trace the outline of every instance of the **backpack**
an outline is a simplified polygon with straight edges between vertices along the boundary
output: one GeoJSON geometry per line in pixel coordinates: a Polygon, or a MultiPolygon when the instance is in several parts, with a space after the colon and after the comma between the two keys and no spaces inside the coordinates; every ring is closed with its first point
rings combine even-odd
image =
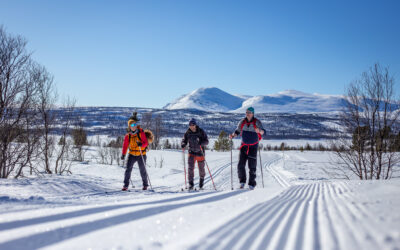
{"type": "MultiPolygon", "coordinates": [[[[253,120],[250,122],[249,123],[245,117],[244,119],[241,126],[241,133],[242,135],[244,125],[250,126],[248,125],[253,124],[254,129],[258,128],[257,127],[256,125],[257,119],[253,117],[253,120]]],[[[257,133],[258,137],[259,142],[262,138],[261,134],[259,133],[257,133]]]]}

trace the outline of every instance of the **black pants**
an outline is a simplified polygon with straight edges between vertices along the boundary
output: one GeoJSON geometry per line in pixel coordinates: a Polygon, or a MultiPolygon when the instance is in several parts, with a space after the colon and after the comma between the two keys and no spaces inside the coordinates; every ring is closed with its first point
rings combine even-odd
{"type": "Polygon", "coordinates": [[[239,161],[238,166],[238,175],[240,183],[246,183],[246,171],[245,167],[246,165],[246,161],[248,162],[249,174],[249,180],[248,185],[255,186],[256,186],[256,175],[257,159],[257,155],[258,145],[247,147],[249,146],[243,146],[240,151],[239,161]]]}
{"type": "Polygon", "coordinates": [[[138,162],[141,178],[142,178],[143,186],[148,186],[148,181],[146,169],[145,167],[146,155],[143,155],[143,159],[142,160],[142,156],[136,156],[129,154],[127,164],[127,168],[125,172],[124,183],[124,187],[128,187],[129,186],[129,182],[131,177],[131,173],[133,166],[135,162],[138,162]]]}

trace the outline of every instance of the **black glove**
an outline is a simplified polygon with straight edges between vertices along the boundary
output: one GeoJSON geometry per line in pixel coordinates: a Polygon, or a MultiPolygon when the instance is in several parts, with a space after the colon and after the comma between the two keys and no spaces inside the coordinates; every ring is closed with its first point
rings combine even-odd
{"type": "Polygon", "coordinates": [[[125,159],[125,155],[121,155],[121,160],[124,160],[125,159]]]}
{"type": "Polygon", "coordinates": [[[181,146],[182,149],[185,148],[186,144],[182,143],[181,146]]]}
{"type": "Polygon", "coordinates": [[[137,142],[137,144],[140,148],[142,146],[142,142],[137,142]]]}

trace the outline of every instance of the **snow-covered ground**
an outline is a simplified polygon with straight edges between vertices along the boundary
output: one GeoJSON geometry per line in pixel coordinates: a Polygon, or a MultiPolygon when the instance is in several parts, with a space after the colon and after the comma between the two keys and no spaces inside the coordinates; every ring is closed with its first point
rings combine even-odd
{"type": "MultiPolygon", "coordinates": [[[[233,152],[233,180],[234,190],[231,190],[231,163],[230,152],[207,152],[207,162],[213,175],[218,191],[214,191],[211,179],[207,177],[204,191],[187,193],[179,191],[184,184],[182,153],[177,151],[149,151],[148,170],[154,191],[141,191],[141,183],[137,166],[134,166],[132,182],[136,186],[129,192],[121,192],[124,170],[121,166],[100,165],[93,163],[72,165],[73,174],[68,176],[0,180],[0,249],[213,249],[400,249],[400,178],[387,181],[371,181],[345,180],[331,172],[336,157],[328,152],[262,152],[263,181],[261,177],[261,168],[258,168],[257,187],[254,191],[237,190],[238,184],[236,170],[238,151],[233,152]]],[[[195,176],[197,181],[198,173],[196,168],[195,176]]]]}

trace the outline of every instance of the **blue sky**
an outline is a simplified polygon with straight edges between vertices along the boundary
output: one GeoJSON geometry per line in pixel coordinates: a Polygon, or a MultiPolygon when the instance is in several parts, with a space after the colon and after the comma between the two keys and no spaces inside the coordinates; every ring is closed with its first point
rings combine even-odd
{"type": "Polygon", "coordinates": [[[233,94],[260,95],[271,94],[288,89],[294,89],[308,93],[343,94],[347,84],[356,78],[376,62],[389,68],[399,86],[400,82],[400,1],[393,0],[361,1],[319,1],[191,0],[94,1],[14,0],[1,0],[0,23],[9,33],[23,35],[28,41],[28,49],[32,51],[34,59],[44,65],[54,76],[60,94],[76,97],[79,106],[131,106],[159,108],[184,94],[201,87],[216,87],[233,94]]]}

